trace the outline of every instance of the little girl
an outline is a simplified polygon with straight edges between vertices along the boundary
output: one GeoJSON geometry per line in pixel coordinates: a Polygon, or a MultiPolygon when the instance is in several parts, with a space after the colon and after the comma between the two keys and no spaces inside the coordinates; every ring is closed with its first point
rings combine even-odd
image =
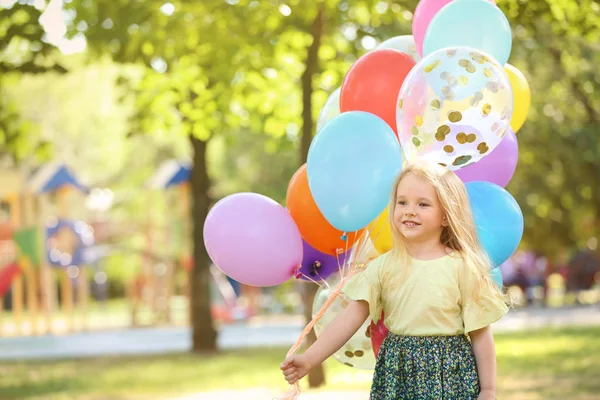
{"type": "Polygon", "coordinates": [[[465,186],[453,172],[439,165],[421,162],[407,166],[396,180],[389,207],[394,243],[393,250],[374,259],[365,270],[353,276],[342,290],[353,301],[324,331],[318,339],[304,354],[294,355],[283,361],[281,368],[286,380],[291,384],[295,383],[345,344],[369,316],[376,322],[384,310],[386,326],[390,332],[381,347],[376,364],[370,396],[371,400],[425,399],[468,400],[494,400],[496,392],[496,364],[494,343],[489,324],[500,319],[508,310],[501,293],[490,277],[490,261],[480,246],[465,186]]]}

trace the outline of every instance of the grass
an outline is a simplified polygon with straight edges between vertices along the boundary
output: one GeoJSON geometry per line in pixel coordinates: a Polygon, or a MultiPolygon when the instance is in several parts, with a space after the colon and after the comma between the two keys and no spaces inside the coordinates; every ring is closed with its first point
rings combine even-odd
{"type": "MultiPolygon", "coordinates": [[[[276,393],[287,388],[277,367],[288,349],[284,348],[262,348],[230,351],[210,356],[199,356],[184,354],[160,356],[124,357],[63,361],[0,363],[0,399],[49,399],[64,400],[81,399],[85,400],[108,399],[122,400],[137,399],[165,399],[189,393],[228,389],[266,388],[276,393]]],[[[497,335],[499,399],[512,400],[565,399],[582,400],[596,398],[600,392],[600,327],[554,330],[547,329],[526,333],[497,335]]],[[[328,383],[324,390],[355,390],[368,391],[372,372],[349,368],[332,359],[326,362],[328,383]]]]}

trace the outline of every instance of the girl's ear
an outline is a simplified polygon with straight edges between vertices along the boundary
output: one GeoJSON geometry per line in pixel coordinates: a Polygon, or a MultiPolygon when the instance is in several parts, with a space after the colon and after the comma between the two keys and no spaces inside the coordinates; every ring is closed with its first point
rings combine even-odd
{"type": "Polygon", "coordinates": [[[448,220],[446,216],[444,216],[442,220],[442,225],[443,227],[447,227],[449,225],[448,220]]]}

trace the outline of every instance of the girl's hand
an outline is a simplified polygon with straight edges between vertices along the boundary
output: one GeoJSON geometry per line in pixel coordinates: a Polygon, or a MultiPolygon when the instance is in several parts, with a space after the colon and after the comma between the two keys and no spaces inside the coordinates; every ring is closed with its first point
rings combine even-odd
{"type": "Polygon", "coordinates": [[[297,382],[309,372],[312,367],[308,359],[303,353],[299,355],[293,355],[284,360],[280,366],[286,380],[290,385],[297,382]]]}

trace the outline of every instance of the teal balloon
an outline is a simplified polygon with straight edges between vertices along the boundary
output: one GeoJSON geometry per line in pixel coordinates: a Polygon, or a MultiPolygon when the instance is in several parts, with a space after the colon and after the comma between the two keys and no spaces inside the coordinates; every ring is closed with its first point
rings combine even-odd
{"type": "Polygon", "coordinates": [[[340,114],[331,120],[318,132],[310,146],[307,162],[307,174],[310,191],[319,209],[330,224],[341,231],[352,232],[363,228],[376,218],[387,206],[394,181],[402,167],[402,154],[399,142],[394,132],[384,120],[370,113],[358,111],[353,111],[340,114]]]}
{"type": "Polygon", "coordinates": [[[423,56],[426,56],[440,49],[457,46],[464,46],[474,48],[489,54],[504,66],[509,58],[512,46],[512,35],[509,23],[505,15],[496,5],[484,0],[454,0],[446,5],[434,16],[427,29],[423,44],[423,56]]]}
{"type": "Polygon", "coordinates": [[[480,243],[490,258],[494,267],[501,265],[516,251],[523,234],[524,224],[522,212],[518,204],[511,194],[501,187],[492,183],[476,181],[465,184],[467,190],[475,222],[480,243]]]}
{"type": "Polygon", "coordinates": [[[499,289],[502,290],[503,286],[503,278],[502,273],[500,268],[493,268],[490,272],[492,279],[499,289]]]}

